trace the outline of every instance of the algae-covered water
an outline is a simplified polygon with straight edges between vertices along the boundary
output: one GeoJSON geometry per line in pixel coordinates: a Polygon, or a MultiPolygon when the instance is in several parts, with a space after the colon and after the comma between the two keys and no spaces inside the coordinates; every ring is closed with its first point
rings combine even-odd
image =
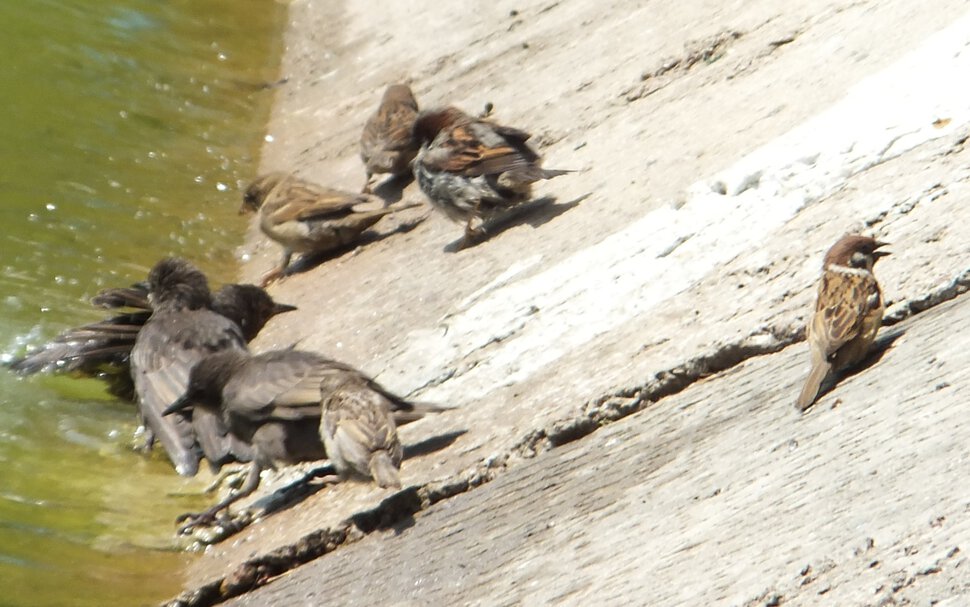
{"type": "MultiPolygon", "coordinates": [[[[196,261],[217,285],[235,278],[234,250],[246,226],[236,214],[240,186],[253,176],[276,75],[286,8],[274,0],[20,0],[1,2],[0,71],[0,265],[0,349],[8,356],[70,327],[103,317],[86,303],[100,288],[142,281],[151,265],[163,255],[178,254],[196,261]]],[[[133,404],[112,400],[97,382],[47,377],[22,379],[0,369],[0,605],[150,605],[180,590],[179,570],[191,556],[175,549],[173,517],[208,502],[196,494],[204,482],[178,478],[163,458],[146,459],[131,450],[135,416],[133,404]]]]}

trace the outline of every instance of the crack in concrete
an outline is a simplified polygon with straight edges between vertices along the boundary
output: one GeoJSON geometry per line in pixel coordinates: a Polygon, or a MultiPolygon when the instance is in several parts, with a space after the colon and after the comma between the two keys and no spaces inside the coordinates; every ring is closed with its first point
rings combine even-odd
{"type": "MultiPolygon", "coordinates": [[[[316,530],[296,542],[250,559],[224,577],[183,593],[163,605],[167,607],[208,607],[257,588],[288,571],[340,548],[357,542],[376,531],[405,528],[413,524],[413,517],[437,503],[472,490],[492,481],[509,468],[512,458],[528,459],[588,436],[600,428],[620,420],[684,390],[697,381],[728,370],[755,357],[775,353],[804,340],[804,326],[788,324],[760,328],[740,339],[715,346],[713,350],[661,371],[642,384],[621,388],[587,402],[575,416],[558,420],[544,428],[530,432],[507,452],[487,458],[476,466],[451,477],[404,489],[386,498],[373,508],[357,512],[335,527],[316,530]]],[[[898,302],[888,310],[883,325],[889,327],[970,291],[970,267],[952,279],[919,296],[898,302]]]]}

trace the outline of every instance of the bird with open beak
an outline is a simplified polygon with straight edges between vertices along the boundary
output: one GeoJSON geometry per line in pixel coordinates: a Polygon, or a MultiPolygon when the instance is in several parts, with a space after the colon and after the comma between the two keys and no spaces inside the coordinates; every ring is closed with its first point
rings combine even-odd
{"type": "Polygon", "coordinates": [[[881,325],[884,307],[881,290],[873,272],[875,262],[889,252],[877,250],[887,245],[870,237],[858,235],[846,235],[834,244],[825,255],[814,313],[807,327],[807,338],[811,354],[811,369],[805,384],[796,401],[796,409],[803,412],[815,402],[824,382],[835,374],[856,365],[865,359],[881,325]]]}

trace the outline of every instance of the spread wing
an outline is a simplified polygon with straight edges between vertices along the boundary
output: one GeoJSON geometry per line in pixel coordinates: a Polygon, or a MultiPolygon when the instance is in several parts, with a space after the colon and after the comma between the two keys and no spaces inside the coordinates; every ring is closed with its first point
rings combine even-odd
{"type": "Polygon", "coordinates": [[[513,128],[496,125],[483,121],[471,121],[457,124],[446,131],[442,131],[432,144],[432,148],[438,147],[440,152],[425,155],[425,162],[430,169],[452,172],[469,177],[498,174],[513,171],[529,172],[536,171],[541,172],[537,164],[539,157],[526,143],[530,134],[513,128]]]}
{"type": "Polygon", "coordinates": [[[224,459],[226,447],[220,443],[227,433],[224,427],[205,416],[200,416],[200,426],[194,430],[190,415],[182,413],[165,416],[161,413],[186,391],[190,369],[206,355],[231,348],[247,349],[239,327],[224,317],[207,310],[197,310],[155,314],[139,333],[131,357],[131,368],[141,414],[145,422],[161,442],[180,474],[194,475],[198,467],[200,442],[211,462],[216,463],[224,459]],[[202,430],[203,436],[196,436],[202,430]]]}

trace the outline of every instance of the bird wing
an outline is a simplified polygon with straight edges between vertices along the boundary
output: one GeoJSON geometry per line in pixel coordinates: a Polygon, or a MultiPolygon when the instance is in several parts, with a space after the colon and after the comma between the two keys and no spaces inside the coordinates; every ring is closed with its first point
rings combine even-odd
{"type": "Polygon", "coordinates": [[[250,358],[241,370],[234,374],[223,390],[223,401],[233,414],[254,420],[275,418],[280,419],[298,419],[308,414],[303,408],[316,408],[314,414],[318,417],[321,398],[320,384],[327,371],[326,359],[311,353],[292,350],[271,352],[250,358]]]}
{"type": "Polygon", "coordinates": [[[364,125],[364,133],[360,140],[367,142],[368,152],[373,153],[380,150],[388,150],[392,151],[405,150],[415,147],[414,132],[414,120],[418,114],[418,109],[416,104],[396,102],[381,104],[377,111],[364,125]]]}
{"type": "Polygon", "coordinates": [[[294,177],[282,183],[271,191],[263,205],[263,212],[268,213],[271,220],[276,224],[291,221],[302,221],[321,218],[338,218],[351,213],[355,205],[371,201],[371,197],[361,194],[354,194],[335,189],[323,187],[294,177]]]}
{"type": "Polygon", "coordinates": [[[216,463],[224,458],[224,446],[220,446],[227,432],[221,424],[204,417],[199,428],[193,429],[189,413],[178,413],[166,416],[161,413],[186,392],[190,370],[203,356],[231,348],[247,349],[238,325],[209,310],[196,310],[155,314],[139,333],[131,357],[131,368],[140,410],[145,422],[161,442],[180,474],[193,475],[197,469],[199,460],[198,450],[200,442],[211,462],[216,463]],[[200,429],[205,436],[197,436],[200,429]]]}
{"type": "Polygon", "coordinates": [[[431,144],[431,148],[438,147],[442,152],[425,155],[425,163],[432,170],[445,171],[471,177],[486,175],[494,175],[514,170],[523,171],[539,170],[537,163],[539,156],[525,143],[530,134],[511,127],[504,127],[483,121],[460,122],[442,133],[431,144]]]}
{"type": "Polygon", "coordinates": [[[868,314],[874,309],[881,306],[881,296],[878,285],[871,274],[854,272],[826,271],[823,275],[820,285],[816,309],[810,328],[810,338],[819,346],[819,350],[828,360],[843,346],[858,335],[868,314]]]}
{"type": "Polygon", "coordinates": [[[338,456],[362,475],[370,476],[371,459],[375,452],[386,451],[395,465],[399,465],[403,450],[397,437],[396,428],[390,414],[389,403],[381,394],[370,389],[363,383],[349,383],[339,388],[325,398],[323,417],[324,441],[333,441],[335,453],[328,453],[331,457],[338,456]]]}
{"type": "Polygon", "coordinates": [[[148,295],[148,289],[146,284],[138,283],[130,287],[116,288],[110,288],[101,291],[91,299],[92,305],[107,308],[120,308],[127,307],[150,311],[152,308],[148,295]]]}

